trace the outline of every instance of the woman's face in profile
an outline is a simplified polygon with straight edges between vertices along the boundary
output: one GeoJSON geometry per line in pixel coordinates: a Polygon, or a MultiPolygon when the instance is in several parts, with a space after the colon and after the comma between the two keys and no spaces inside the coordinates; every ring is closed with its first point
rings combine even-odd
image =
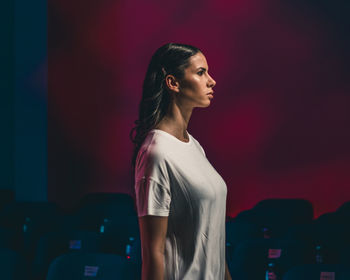
{"type": "Polygon", "coordinates": [[[184,75],[183,79],[179,80],[179,88],[180,92],[177,96],[179,102],[186,106],[190,105],[192,107],[206,107],[210,105],[211,100],[213,97],[213,88],[216,83],[214,79],[209,75],[208,70],[208,65],[205,56],[200,52],[196,53],[198,54],[192,56],[189,60],[189,65],[184,71],[184,75]]]}

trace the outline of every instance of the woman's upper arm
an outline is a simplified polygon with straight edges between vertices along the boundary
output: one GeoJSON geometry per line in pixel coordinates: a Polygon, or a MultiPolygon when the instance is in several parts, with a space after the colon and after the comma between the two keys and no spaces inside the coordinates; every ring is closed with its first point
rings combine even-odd
{"type": "Polygon", "coordinates": [[[139,221],[141,241],[142,251],[143,258],[150,254],[159,253],[164,254],[165,242],[168,224],[168,216],[157,216],[147,215],[145,216],[139,217],[139,221]]]}

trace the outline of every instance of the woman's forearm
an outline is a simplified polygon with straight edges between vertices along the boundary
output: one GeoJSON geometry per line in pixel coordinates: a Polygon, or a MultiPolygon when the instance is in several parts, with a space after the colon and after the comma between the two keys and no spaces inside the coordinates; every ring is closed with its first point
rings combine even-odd
{"type": "Polygon", "coordinates": [[[142,280],[164,280],[164,254],[160,253],[153,253],[155,254],[151,254],[148,256],[143,258],[142,263],[142,280]]]}
{"type": "Polygon", "coordinates": [[[232,280],[230,273],[228,269],[227,263],[225,260],[225,280],[232,280]]]}

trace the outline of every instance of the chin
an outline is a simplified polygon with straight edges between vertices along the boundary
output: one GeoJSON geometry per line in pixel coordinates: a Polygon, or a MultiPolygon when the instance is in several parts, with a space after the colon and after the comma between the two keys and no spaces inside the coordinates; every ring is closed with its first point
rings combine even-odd
{"type": "Polygon", "coordinates": [[[205,102],[204,104],[204,102],[199,105],[198,107],[205,108],[210,106],[211,102],[209,101],[210,102],[205,102]]]}
{"type": "Polygon", "coordinates": [[[196,104],[195,106],[194,104],[194,107],[201,108],[205,108],[210,106],[211,102],[211,100],[207,98],[206,99],[202,99],[197,101],[196,104]]]}

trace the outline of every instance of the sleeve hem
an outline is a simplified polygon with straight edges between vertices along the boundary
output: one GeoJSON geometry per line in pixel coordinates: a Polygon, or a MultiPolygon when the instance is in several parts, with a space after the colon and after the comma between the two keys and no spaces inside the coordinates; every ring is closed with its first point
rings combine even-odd
{"type": "Polygon", "coordinates": [[[158,216],[167,217],[169,216],[169,212],[168,210],[156,209],[147,209],[149,210],[145,213],[142,213],[138,214],[138,217],[147,216],[145,215],[158,216]]]}
{"type": "Polygon", "coordinates": [[[148,178],[145,176],[144,176],[140,178],[135,182],[136,184],[141,181],[146,180],[147,180],[147,179],[152,181],[162,186],[163,187],[165,187],[164,184],[161,183],[153,177],[151,176],[148,177],[148,178]]]}

